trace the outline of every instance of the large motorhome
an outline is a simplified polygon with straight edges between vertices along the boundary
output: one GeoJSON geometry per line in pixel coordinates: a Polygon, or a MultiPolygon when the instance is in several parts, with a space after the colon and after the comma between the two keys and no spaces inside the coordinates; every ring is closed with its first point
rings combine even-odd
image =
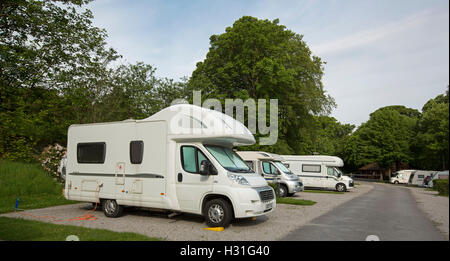
{"type": "Polygon", "coordinates": [[[65,197],[70,200],[90,202],[100,202],[107,217],[119,217],[124,206],[132,206],[161,209],[177,212],[185,212],[203,215],[208,226],[226,226],[234,218],[244,218],[264,215],[276,207],[275,194],[264,178],[253,172],[237,154],[232,150],[233,146],[251,145],[256,141],[250,131],[241,123],[222,113],[188,104],[179,104],[164,109],[150,117],[142,120],[128,120],[117,122],[73,125],[69,127],[68,134],[65,197]]]}
{"type": "Polygon", "coordinates": [[[283,158],[279,155],[265,152],[257,151],[238,151],[239,156],[246,162],[249,167],[253,169],[256,173],[262,176],[270,183],[278,183],[278,194],[280,197],[293,196],[297,192],[303,191],[303,185],[298,176],[294,174],[284,165],[282,163],[283,158]]]}
{"type": "Polygon", "coordinates": [[[342,172],[339,168],[344,166],[343,160],[338,157],[333,156],[315,155],[302,156],[298,155],[282,155],[284,162],[290,170],[299,176],[303,183],[305,188],[313,188],[332,189],[343,192],[353,188],[354,184],[353,179],[347,176],[344,176],[342,172]]]}
{"type": "Polygon", "coordinates": [[[416,170],[402,170],[395,172],[390,179],[390,183],[397,184],[407,184],[409,180],[411,173],[412,173],[416,170]]]}

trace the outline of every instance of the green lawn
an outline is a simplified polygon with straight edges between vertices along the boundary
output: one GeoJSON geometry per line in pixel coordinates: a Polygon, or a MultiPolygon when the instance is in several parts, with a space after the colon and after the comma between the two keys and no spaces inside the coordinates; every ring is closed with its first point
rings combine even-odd
{"type": "Polygon", "coordinates": [[[0,240],[21,241],[65,241],[69,235],[74,235],[78,237],[80,241],[151,241],[162,240],[157,238],[152,238],[142,235],[134,233],[122,232],[117,232],[101,229],[93,229],[76,226],[66,225],[58,225],[36,221],[13,218],[0,217],[0,240]]]}
{"type": "Polygon", "coordinates": [[[63,197],[62,192],[63,186],[55,181],[53,179],[48,173],[44,171],[40,165],[36,164],[25,163],[4,161],[0,161],[0,213],[4,213],[13,211],[18,197],[20,197],[18,209],[31,209],[47,207],[51,206],[76,203],[77,202],[67,200],[63,197]]]}
{"type": "Polygon", "coordinates": [[[324,190],[305,190],[302,192],[301,193],[305,192],[308,193],[319,193],[334,194],[344,194],[345,192],[332,191],[324,190]]]}
{"type": "Polygon", "coordinates": [[[309,200],[298,199],[288,198],[280,198],[278,196],[276,200],[277,204],[284,204],[297,205],[310,206],[316,204],[316,202],[309,200]]]}

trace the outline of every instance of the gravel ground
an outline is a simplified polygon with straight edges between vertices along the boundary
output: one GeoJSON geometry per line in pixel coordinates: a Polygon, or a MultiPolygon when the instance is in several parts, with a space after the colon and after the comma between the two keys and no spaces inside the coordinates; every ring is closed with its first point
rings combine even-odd
{"type": "Polygon", "coordinates": [[[441,232],[445,236],[448,241],[449,239],[449,197],[438,196],[436,191],[429,191],[423,188],[412,187],[408,187],[415,199],[420,210],[421,209],[441,232]]]}
{"type": "MultiPolygon", "coordinates": [[[[301,206],[278,204],[273,212],[256,218],[256,220],[246,219],[235,220],[228,228],[221,232],[203,230],[206,226],[202,217],[188,214],[183,214],[169,219],[166,213],[140,210],[129,210],[124,212],[124,216],[117,218],[106,218],[101,211],[97,210],[94,214],[98,219],[93,221],[73,221],[55,222],[47,218],[39,219],[17,213],[8,213],[0,216],[30,219],[34,219],[57,224],[76,225],[91,228],[98,228],[121,232],[133,232],[169,240],[181,240],[185,241],[202,240],[219,240],[234,241],[241,240],[250,241],[254,240],[263,241],[278,240],[317,217],[354,198],[369,192],[374,187],[368,183],[362,183],[351,191],[343,194],[334,194],[302,192],[292,198],[312,200],[318,203],[312,206],[301,206]]],[[[24,212],[36,216],[53,216],[58,219],[67,219],[83,215],[91,206],[90,204],[83,203],[79,204],[59,206],[26,211],[24,212]]],[[[448,198],[447,200],[447,212],[448,210],[448,198]]],[[[447,227],[448,225],[448,214],[447,216],[447,227]]]]}

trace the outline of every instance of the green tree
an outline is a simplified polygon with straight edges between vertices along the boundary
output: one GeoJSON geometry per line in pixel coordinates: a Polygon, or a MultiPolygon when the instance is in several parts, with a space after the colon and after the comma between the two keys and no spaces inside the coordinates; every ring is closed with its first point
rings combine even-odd
{"type": "Polygon", "coordinates": [[[395,164],[401,162],[408,163],[413,160],[411,149],[411,144],[415,136],[415,127],[418,119],[416,117],[417,113],[401,113],[405,111],[414,112],[411,110],[406,110],[402,107],[392,107],[390,106],[379,109],[371,114],[369,120],[358,128],[351,137],[346,140],[343,155],[344,160],[347,164],[356,168],[366,164],[374,162],[385,168],[389,168],[395,164]]]}
{"type": "Polygon", "coordinates": [[[433,99],[430,99],[423,107],[423,111],[417,127],[418,131],[416,139],[413,145],[418,167],[426,169],[441,169],[443,170],[448,169],[449,163],[449,104],[448,89],[446,95],[442,94],[433,99]]]}
{"type": "Polygon", "coordinates": [[[92,12],[81,8],[91,0],[71,0],[49,1],[21,0],[6,0],[0,2],[0,155],[14,159],[32,160],[32,154],[51,142],[64,141],[67,127],[70,123],[70,106],[73,102],[63,97],[67,92],[78,93],[81,101],[85,97],[84,92],[104,85],[99,84],[107,71],[106,65],[118,57],[116,51],[106,46],[106,32],[92,25],[92,12]]]}
{"type": "Polygon", "coordinates": [[[224,34],[210,36],[210,49],[204,61],[199,62],[188,83],[188,90],[202,90],[202,98],[240,98],[244,100],[248,98],[261,99],[278,99],[279,109],[279,139],[290,147],[285,150],[303,154],[307,149],[300,143],[304,137],[304,133],[310,130],[310,123],[314,122],[313,115],[328,114],[335,105],[334,100],[325,93],[322,82],[323,70],[323,61],[318,57],[313,55],[304,41],[302,36],[291,31],[279,23],[278,19],[273,21],[261,20],[247,15],[235,21],[232,27],[227,27],[224,34]]]}

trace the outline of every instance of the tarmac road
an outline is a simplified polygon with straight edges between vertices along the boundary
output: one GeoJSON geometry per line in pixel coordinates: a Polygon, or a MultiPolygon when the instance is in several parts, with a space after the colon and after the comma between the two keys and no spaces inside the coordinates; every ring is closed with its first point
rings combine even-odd
{"type": "Polygon", "coordinates": [[[436,229],[431,221],[418,208],[415,200],[408,189],[403,187],[385,184],[374,184],[374,189],[368,193],[347,202],[339,206],[333,210],[315,219],[287,235],[283,240],[308,241],[324,241],[328,240],[339,241],[347,241],[351,240],[356,241],[366,240],[369,235],[371,239],[386,241],[407,241],[411,240],[416,241],[427,241],[446,240],[444,236],[436,229]]]}

